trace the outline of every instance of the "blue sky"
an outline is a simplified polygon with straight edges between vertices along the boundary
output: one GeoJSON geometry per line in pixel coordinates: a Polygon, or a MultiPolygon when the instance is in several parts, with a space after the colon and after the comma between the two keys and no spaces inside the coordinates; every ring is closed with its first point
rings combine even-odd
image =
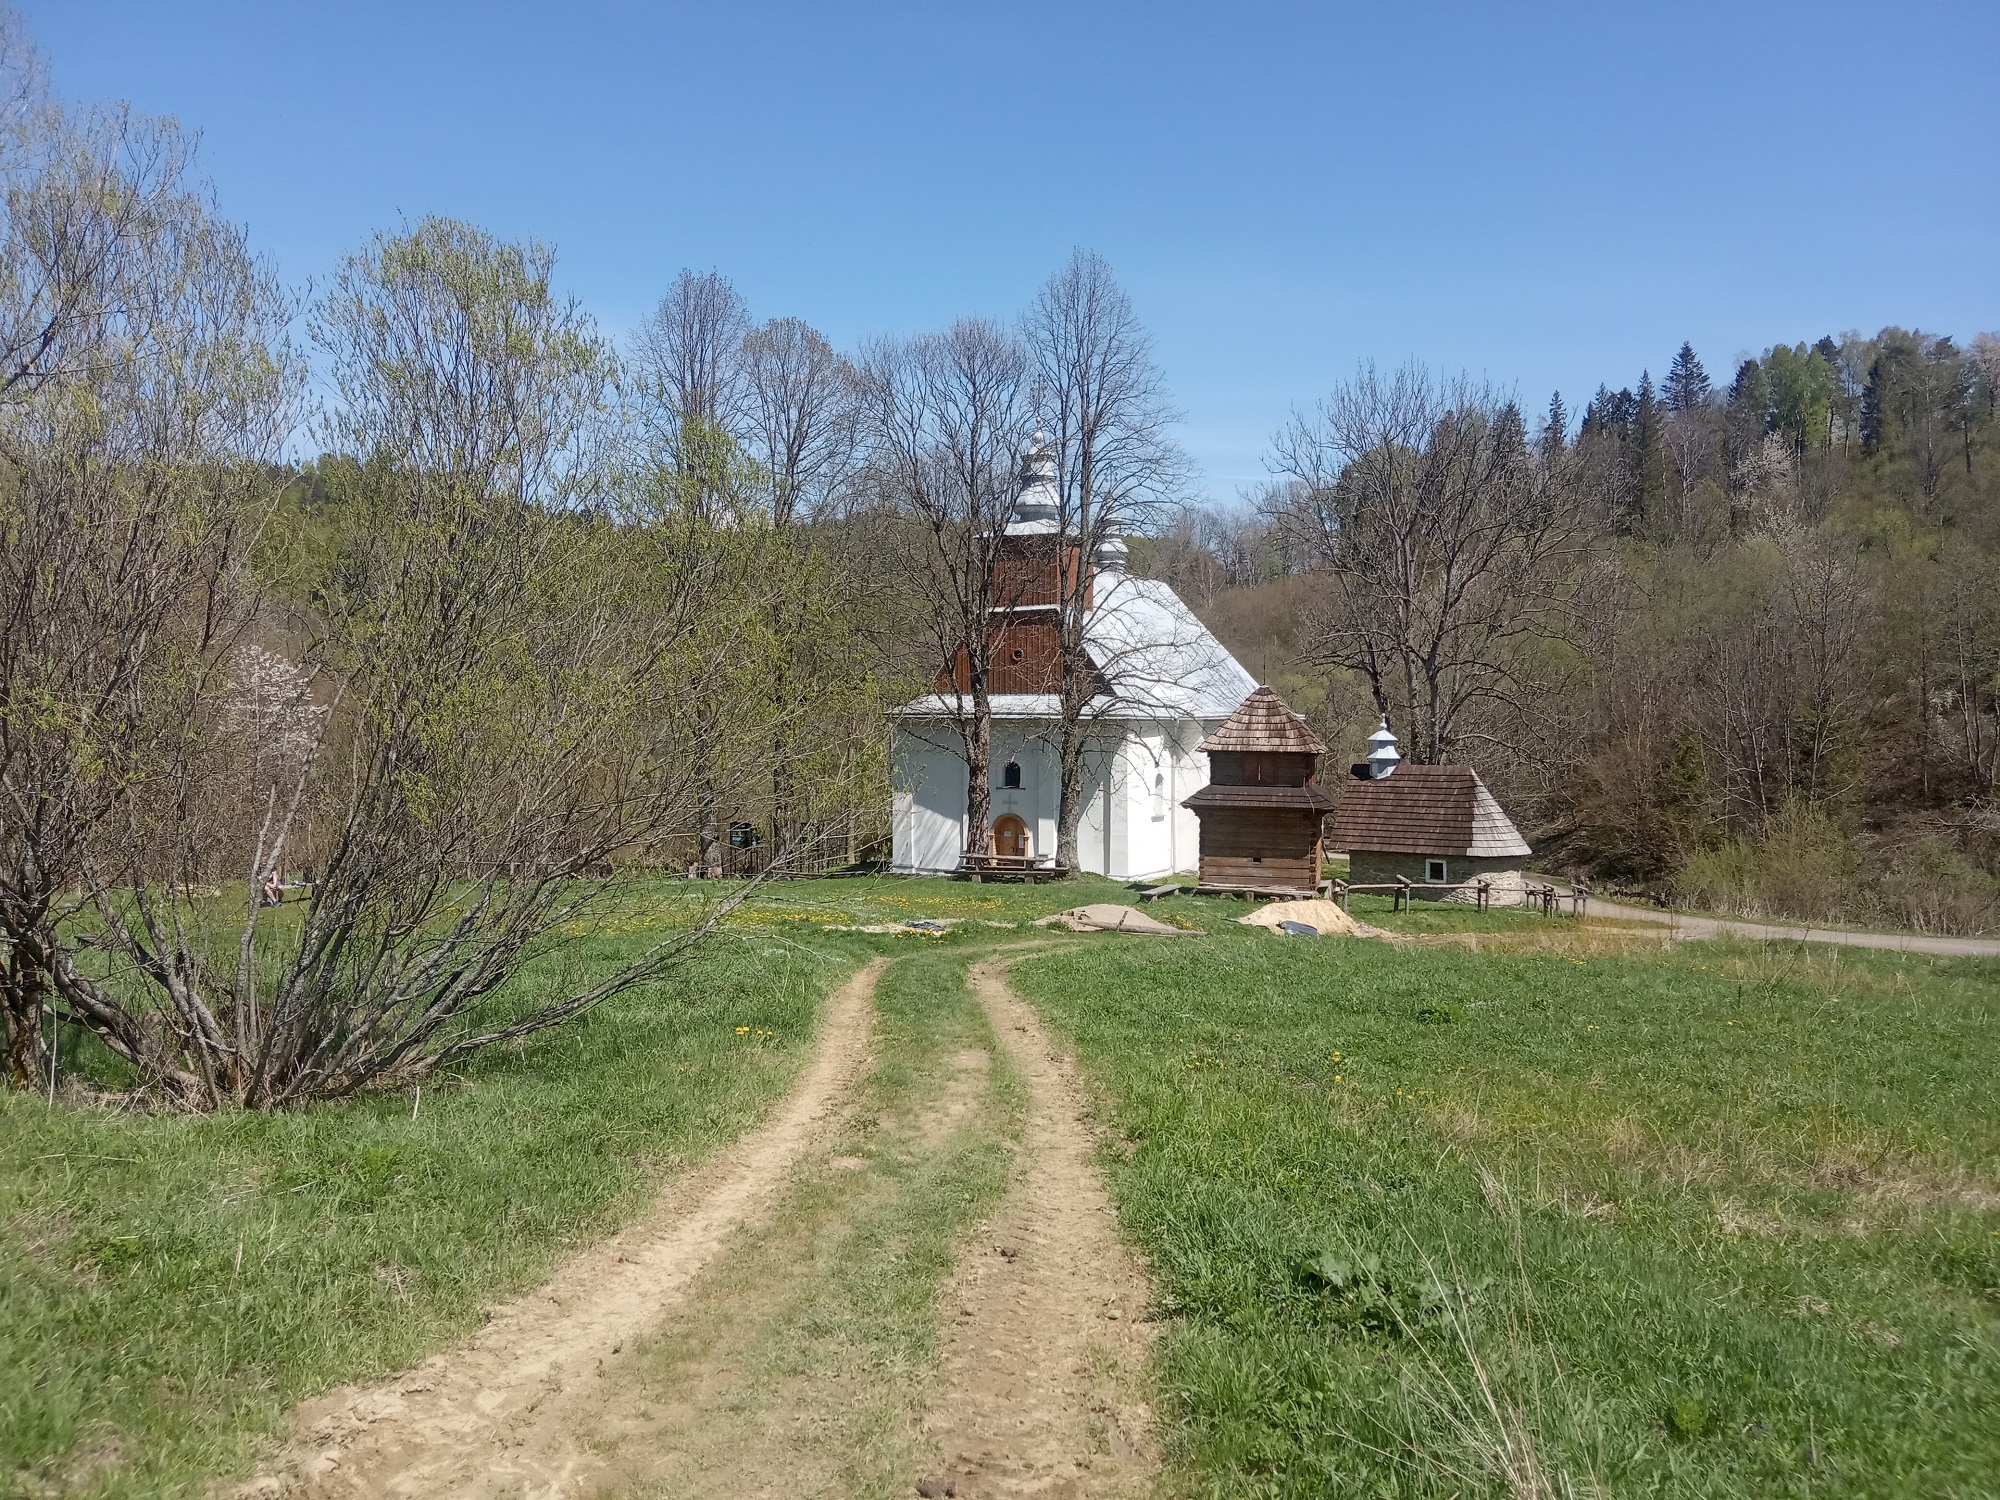
{"type": "Polygon", "coordinates": [[[1771,343],[1893,322],[1961,335],[2000,327],[2000,4],[1463,5],[568,4],[17,0],[67,96],[124,99],[197,128],[222,203],[291,279],[319,277],[372,230],[432,211],[557,245],[562,279],[615,334],[641,319],[680,266],[722,269],[761,315],[805,316],[843,346],[876,332],[918,332],[969,312],[1011,316],[1076,245],[1106,255],[1136,300],[1186,420],[1181,434],[1218,500],[1260,480],[1270,432],[1363,360],[1424,362],[1501,381],[1537,409],[1560,387],[1574,412],[1601,380],[1626,384],[1691,338],[1714,375],[1771,343]]]}

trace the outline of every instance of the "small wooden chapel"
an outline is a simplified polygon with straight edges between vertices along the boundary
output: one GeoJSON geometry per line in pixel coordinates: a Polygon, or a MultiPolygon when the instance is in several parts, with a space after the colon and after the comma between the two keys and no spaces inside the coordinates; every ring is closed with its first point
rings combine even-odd
{"type": "Polygon", "coordinates": [[[1198,745],[1209,757],[1209,784],[1182,803],[1200,819],[1199,888],[1208,890],[1316,893],[1323,857],[1322,824],[1335,801],[1317,785],[1320,758],[1329,748],[1270,687],[1261,685],[1198,745]]]}

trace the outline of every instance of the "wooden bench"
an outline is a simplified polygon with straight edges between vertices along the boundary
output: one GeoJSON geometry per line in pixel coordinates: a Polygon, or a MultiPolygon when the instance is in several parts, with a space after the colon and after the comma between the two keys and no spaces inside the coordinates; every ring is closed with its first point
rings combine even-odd
{"type": "Polygon", "coordinates": [[[1183,888],[1179,883],[1172,883],[1151,887],[1138,892],[1138,899],[1143,902],[1150,902],[1168,896],[1180,894],[1183,888]]]}
{"type": "Polygon", "coordinates": [[[1201,884],[1194,889],[1196,895],[1231,896],[1249,900],[1295,900],[1312,898],[1318,894],[1316,890],[1282,886],[1244,886],[1201,884]]]}
{"type": "Polygon", "coordinates": [[[1032,883],[1060,878],[1067,873],[1067,868],[1056,863],[1052,856],[982,854],[963,854],[956,873],[977,884],[987,879],[1022,881],[1032,883]]]}

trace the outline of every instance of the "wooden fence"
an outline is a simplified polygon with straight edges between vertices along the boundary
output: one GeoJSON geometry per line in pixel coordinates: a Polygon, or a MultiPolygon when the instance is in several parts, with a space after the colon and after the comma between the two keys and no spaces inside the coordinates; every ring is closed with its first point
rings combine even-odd
{"type": "MultiPolygon", "coordinates": [[[[1485,879],[1455,883],[1419,884],[1400,876],[1392,883],[1352,883],[1338,878],[1329,882],[1333,896],[1347,911],[1352,892],[1390,892],[1393,897],[1393,911],[1400,912],[1411,907],[1417,891],[1431,892],[1474,891],[1476,909],[1482,913],[1490,909],[1491,901],[1491,882],[1485,879]]],[[[1585,915],[1589,891],[1587,883],[1579,881],[1566,894],[1552,884],[1529,884],[1524,886],[1525,904],[1531,907],[1538,906],[1544,916],[1557,916],[1561,902],[1569,900],[1571,916],[1585,915]]]]}

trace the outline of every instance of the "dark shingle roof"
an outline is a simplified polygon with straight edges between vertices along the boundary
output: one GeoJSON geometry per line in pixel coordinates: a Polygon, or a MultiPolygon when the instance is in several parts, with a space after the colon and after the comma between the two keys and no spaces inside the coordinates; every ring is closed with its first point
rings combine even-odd
{"type": "Polygon", "coordinates": [[[1351,779],[1340,783],[1338,806],[1328,838],[1329,847],[1345,851],[1371,851],[1479,857],[1526,856],[1531,850],[1472,767],[1405,764],[1386,778],[1370,780],[1351,779]]]}
{"type": "Polygon", "coordinates": [[[1319,786],[1251,785],[1227,785],[1211,783],[1183,801],[1182,805],[1193,809],[1231,807],[1291,809],[1320,813],[1332,810],[1335,801],[1319,786]]]}
{"type": "Polygon", "coordinates": [[[1305,753],[1326,754],[1328,746],[1267,686],[1260,686],[1198,747],[1203,751],[1305,753]]]}

